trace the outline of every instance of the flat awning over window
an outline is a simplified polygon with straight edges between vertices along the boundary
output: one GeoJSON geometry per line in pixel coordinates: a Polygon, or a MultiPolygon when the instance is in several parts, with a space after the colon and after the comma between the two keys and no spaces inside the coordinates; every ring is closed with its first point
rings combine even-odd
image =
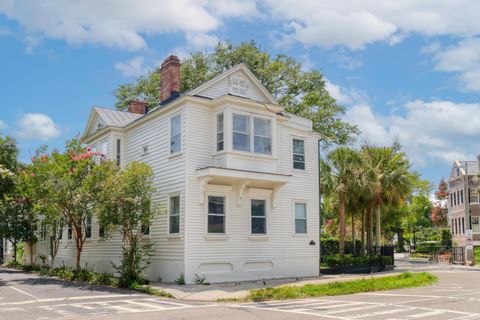
{"type": "Polygon", "coordinates": [[[291,179],[291,175],[287,175],[272,173],[261,172],[245,170],[214,167],[205,167],[197,170],[197,176],[201,182],[201,196],[202,202],[205,197],[205,189],[208,184],[226,185],[233,186],[237,189],[238,195],[238,202],[240,204],[246,188],[272,189],[272,206],[274,206],[276,196],[279,189],[291,179]]]}

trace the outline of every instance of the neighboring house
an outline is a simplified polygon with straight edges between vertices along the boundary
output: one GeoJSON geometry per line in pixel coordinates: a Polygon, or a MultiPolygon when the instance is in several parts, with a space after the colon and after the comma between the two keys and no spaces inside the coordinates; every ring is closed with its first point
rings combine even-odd
{"type": "MultiPolygon", "coordinates": [[[[479,176],[480,170],[480,158],[476,161],[461,161],[455,160],[453,165],[448,183],[449,187],[448,191],[449,195],[447,199],[448,203],[448,213],[449,225],[451,229],[453,241],[458,245],[464,247],[468,247],[468,245],[480,246],[480,199],[478,189],[480,186],[480,180],[479,176]],[[471,241],[466,237],[471,231],[471,241]]],[[[470,259],[470,250],[467,254],[467,259],[470,259]]]]}
{"type": "MultiPolygon", "coordinates": [[[[180,61],[176,56],[171,56],[162,63],[160,92],[162,104],[148,111],[145,103],[136,101],[125,111],[94,107],[86,126],[86,143],[123,166],[131,161],[141,161],[151,166],[155,175],[154,182],[156,189],[154,200],[161,207],[161,212],[149,229],[145,240],[153,243],[155,252],[146,276],[152,280],[174,281],[183,272],[187,283],[194,283],[195,275],[204,276],[210,282],[313,276],[319,274],[319,220],[318,135],[312,131],[312,121],[286,112],[245,65],[241,64],[188,92],[180,96],[180,61]]],[[[118,262],[121,254],[121,238],[101,240],[98,224],[90,220],[86,231],[88,236],[82,255],[82,264],[87,263],[99,271],[113,272],[111,261],[118,262]]],[[[75,249],[71,228],[64,232],[56,262],[74,265],[75,249]]]]}

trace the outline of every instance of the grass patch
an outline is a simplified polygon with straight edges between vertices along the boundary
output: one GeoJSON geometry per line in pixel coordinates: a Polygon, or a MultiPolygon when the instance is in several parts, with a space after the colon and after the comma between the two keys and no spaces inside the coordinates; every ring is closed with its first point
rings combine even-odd
{"type": "Polygon", "coordinates": [[[152,295],[163,297],[174,298],[174,296],[166,291],[160,290],[150,286],[142,286],[135,282],[130,285],[129,289],[152,295]]]}
{"type": "Polygon", "coordinates": [[[325,284],[298,286],[300,287],[290,286],[285,286],[252,290],[245,300],[250,301],[280,300],[287,299],[294,299],[310,297],[343,295],[366,292],[378,291],[414,287],[429,285],[434,283],[438,280],[436,276],[425,272],[417,273],[406,272],[399,275],[339,282],[334,282],[325,284]]]}

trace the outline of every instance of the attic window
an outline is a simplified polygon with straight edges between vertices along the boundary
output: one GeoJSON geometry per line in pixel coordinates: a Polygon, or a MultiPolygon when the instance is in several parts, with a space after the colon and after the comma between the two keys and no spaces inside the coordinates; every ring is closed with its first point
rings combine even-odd
{"type": "Polygon", "coordinates": [[[247,83],[246,80],[240,77],[236,77],[231,79],[231,86],[230,90],[232,95],[246,96],[247,87],[247,83]]]}
{"type": "Polygon", "coordinates": [[[103,127],[102,123],[100,122],[98,122],[96,128],[97,129],[99,129],[103,127]]]}

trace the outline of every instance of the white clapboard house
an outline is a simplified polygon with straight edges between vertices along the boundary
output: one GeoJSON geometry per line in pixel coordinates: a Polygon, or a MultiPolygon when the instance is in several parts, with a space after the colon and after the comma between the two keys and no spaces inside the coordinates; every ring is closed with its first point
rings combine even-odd
{"type": "MultiPolygon", "coordinates": [[[[203,276],[210,282],[313,276],[319,274],[319,194],[318,171],[318,135],[312,131],[312,121],[285,112],[283,108],[243,63],[186,93],[179,95],[180,75],[180,60],[172,55],[161,66],[161,104],[149,110],[143,102],[134,101],[126,112],[94,106],[85,129],[86,142],[123,166],[130,161],[141,161],[151,166],[155,175],[155,200],[161,212],[149,229],[145,240],[154,244],[155,253],[146,275],[150,280],[174,281],[183,272],[187,283],[193,283],[196,275],[203,276]]],[[[87,229],[88,237],[82,255],[82,264],[87,263],[98,271],[113,272],[111,261],[118,262],[120,257],[120,238],[103,240],[99,234],[99,229],[94,217],[87,229]]],[[[58,264],[74,265],[75,246],[71,231],[67,229],[64,233],[56,260],[58,264]]],[[[38,249],[47,244],[38,243],[38,249]]]]}

